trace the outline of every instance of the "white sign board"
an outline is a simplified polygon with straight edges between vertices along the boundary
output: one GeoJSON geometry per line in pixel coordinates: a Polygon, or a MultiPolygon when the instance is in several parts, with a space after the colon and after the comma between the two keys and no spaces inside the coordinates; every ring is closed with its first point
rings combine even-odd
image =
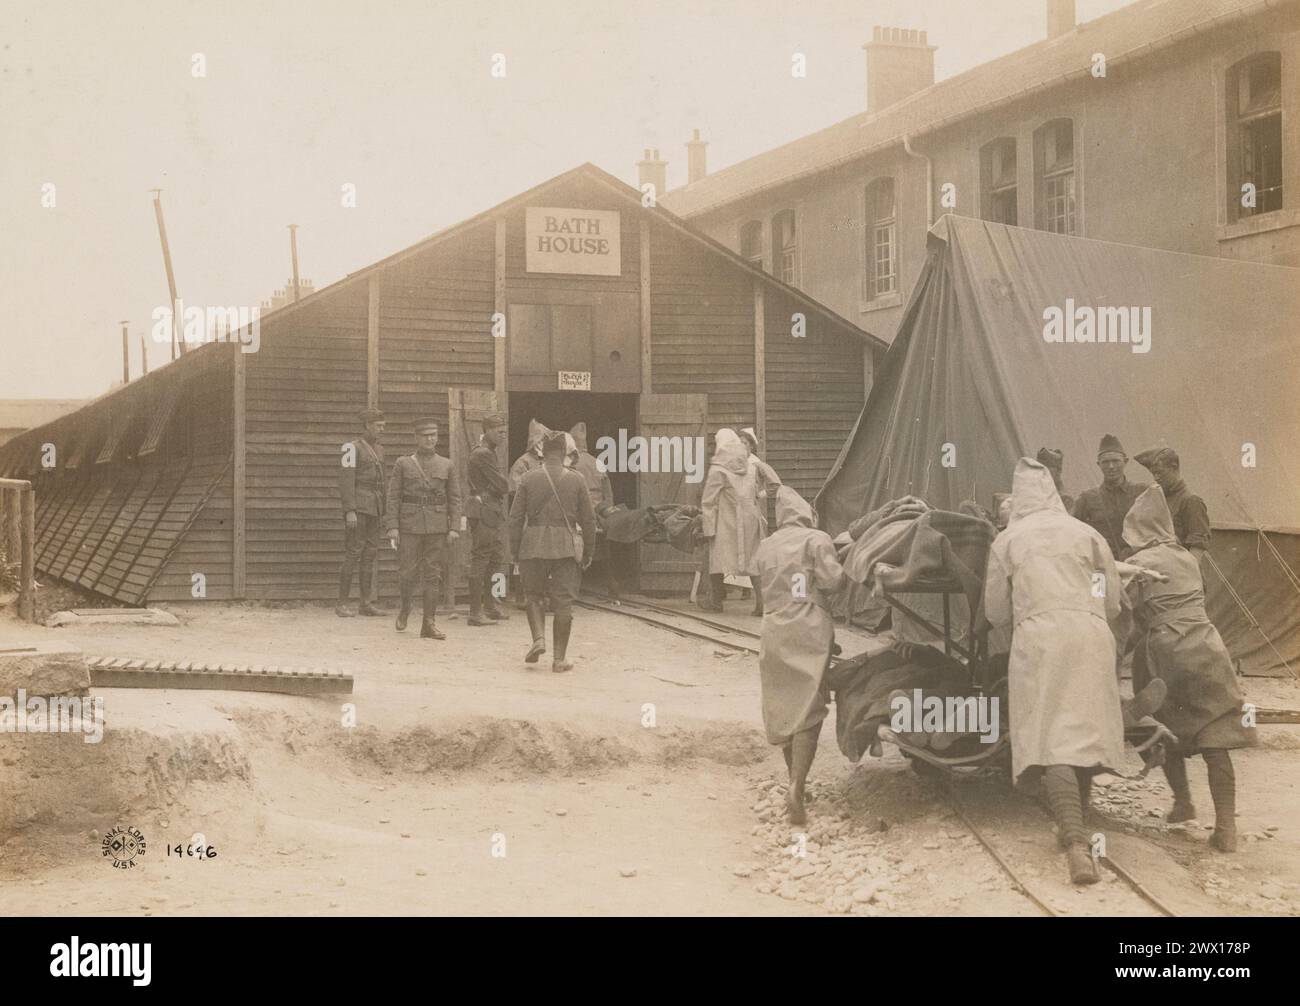
{"type": "Polygon", "coordinates": [[[570,208],[527,207],[525,232],[526,252],[526,271],[532,273],[557,273],[616,276],[621,273],[620,214],[616,211],[606,211],[570,208]]]}
{"type": "Polygon", "coordinates": [[[558,391],[591,391],[591,372],[558,371],[558,391]]]}

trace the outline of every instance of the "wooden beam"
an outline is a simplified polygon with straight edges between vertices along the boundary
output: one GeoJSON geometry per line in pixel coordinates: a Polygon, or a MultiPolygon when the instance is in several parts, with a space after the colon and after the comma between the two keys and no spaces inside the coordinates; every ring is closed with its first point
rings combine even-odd
{"type": "Polygon", "coordinates": [[[367,371],[367,408],[380,409],[379,364],[379,316],[380,300],[379,273],[370,276],[368,287],[367,371]]]}
{"type": "Polygon", "coordinates": [[[22,531],[18,611],[20,619],[35,622],[35,492],[30,486],[20,491],[20,516],[22,531]]]}
{"type": "Polygon", "coordinates": [[[639,251],[640,273],[639,301],[640,307],[641,379],[641,394],[653,394],[651,318],[650,231],[649,214],[642,213],[639,218],[639,251]]]}
{"type": "MultiPolygon", "coordinates": [[[[505,217],[501,214],[495,221],[494,312],[504,317],[506,313],[506,248],[507,234],[505,217]]],[[[506,338],[511,337],[508,331],[505,338],[494,338],[494,391],[502,393],[506,392],[506,338]]]]}
{"type": "Polygon", "coordinates": [[[246,592],[247,559],[246,549],[246,355],[242,350],[239,342],[231,343],[234,352],[232,408],[232,599],[243,599],[246,592]]]}
{"type": "Polygon", "coordinates": [[[753,283],[754,303],[754,373],[755,405],[755,431],[763,450],[767,450],[765,373],[765,284],[756,278],[753,283]]]}
{"type": "Polygon", "coordinates": [[[873,348],[868,344],[863,343],[862,347],[863,361],[863,403],[867,399],[874,383],[874,370],[875,354],[873,348]]]}

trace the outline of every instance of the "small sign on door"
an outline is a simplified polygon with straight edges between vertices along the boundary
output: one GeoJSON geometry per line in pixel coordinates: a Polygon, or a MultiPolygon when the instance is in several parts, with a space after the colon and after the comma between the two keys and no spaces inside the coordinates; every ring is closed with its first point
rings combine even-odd
{"type": "Polygon", "coordinates": [[[558,391],[591,391],[591,373],[576,371],[558,371],[558,391]]]}

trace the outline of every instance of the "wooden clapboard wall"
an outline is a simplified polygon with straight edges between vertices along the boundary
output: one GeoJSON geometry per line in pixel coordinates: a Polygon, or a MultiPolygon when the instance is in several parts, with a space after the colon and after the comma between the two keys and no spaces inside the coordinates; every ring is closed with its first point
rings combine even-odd
{"type": "Polygon", "coordinates": [[[865,399],[863,353],[870,351],[862,340],[835,327],[775,288],[767,287],[764,297],[766,436],[764,457],[787,483],[810,501],[822,487],[859,414],[865,399]],[[806,320],[806,333],[800,338],[792,334],[793,316],[800,312],[806,320]]]}
{"type": "Polygon", "coordinates": [[[708,425],[710,433],[721,426],[750,426],[755,418],[754,301],[752,277],[731,260],[657,223],[651,228],[650,313],[653,389],[655,393],[708,394],[708,425]]]}
{"type": "MultiPolygon", "coordinates": [[[[450,458],[449,387],[493,389],[495,351],[490,324],[495,307],[495,225],[486,221],[382,271],[378,274],[379,316],[379,402],[387,420],[386,458],[390,467],[395,458],[414,451],[413,423],[420,418],[437,418],[440,424],[439,453],[450,458]]],[[[391,549],[381,549],[379,590],[388,597],[397,593],[396,556],[391,549]]],[[[452,590],[462,585],[468,561],[468,535],[463,535],[452,551],[452,590]]]]}
{"type": "Polygon", "coordinates": [[[367,284],[352,282],[262,327],[260,348],[245,359],[246,598],[253,599],[323,598],[335,595],[343,532],[337,485],[342,445],[357,434],[357,412],[366,406],[367,284]]]}

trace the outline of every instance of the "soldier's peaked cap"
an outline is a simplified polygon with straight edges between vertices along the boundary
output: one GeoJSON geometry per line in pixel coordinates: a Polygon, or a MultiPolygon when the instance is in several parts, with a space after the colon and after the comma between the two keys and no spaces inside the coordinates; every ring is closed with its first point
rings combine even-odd
{"type": "Polygon", "coordinates": [[[505,425],[505,417],[498,413],[489,413],[482,417],[482,425],[483,429],[495,429],[500,428],[505,425]]]}
{"type": "Polygon", "coordinates": [[[414,425],[414,432],[417,434],[422,434],[439,429],[440,423],[438,419],[434,418],[425,418],[416,421],[414,425]]]}
{"type": "Polygon", "coordinates": [[[1160,447],[1147,450],[1135,456],[1135,460],[1144,467],[1150,469],[1154,466],[1166,464],[1179,468],[1179,458],[1176,451],[1169,447],[1160,447]]]}
{"type": "Polygon", "coordinates": [[[367,423],[377,421],[383,421],[385,417],[382,411],[375,409],[367,409],[360,412],[358,416],[362,423],[367,423]]]}

